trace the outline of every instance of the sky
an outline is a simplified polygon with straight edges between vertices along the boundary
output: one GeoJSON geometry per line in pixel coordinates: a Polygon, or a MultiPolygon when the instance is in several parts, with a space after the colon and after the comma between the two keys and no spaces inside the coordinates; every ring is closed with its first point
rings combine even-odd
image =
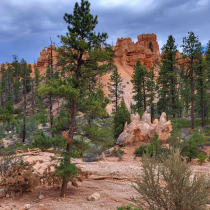
{"type": "MultiPolygon", "coordinates": [[[[137,36],[141,34],[154,33],[157,35],[157,40],[161,51],[162,46],[166,43],[169,35],[173,36],[180,52],[182,51],[181,45],[184,37],[188,37],[188,32],[193,31],[204,47],[210,39],[210,0],[89,0],[90,4],[90,14],[98,16],[98,24],[95,29],[96,32],[106,32],[109,37],[106,43],[115,45],[118,38],[125,38],[130,37],[135,43],[137,40],[137,36]]],[[[23,58],[29,63],[34,63],[40,55],[40,51],[50,45],[50,37],[57,47],[62,45],[57,35],[64,35],[67,31],[67,24],[63,19],[64,13],[72,14],[75,3],[81,0],[0,0],[0,64],[13,61],[13,55],[17,55],[19,61],[23,58]]]]}

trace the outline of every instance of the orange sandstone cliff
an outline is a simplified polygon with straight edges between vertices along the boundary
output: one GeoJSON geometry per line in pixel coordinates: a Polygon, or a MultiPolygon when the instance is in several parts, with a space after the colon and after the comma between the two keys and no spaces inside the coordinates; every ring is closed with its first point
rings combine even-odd
{"type": "MultiPolygon", "coordinates": [[[[133,73],[133,66],[137,63],[135,62],[139,60],[143,66],[150,68],[154,66],[154,64],[160,64],[160,57],[159,46],[157,40],[157,35],[153,34],[142,34],[138,36],[138,40],[136,43],[132,42],[131,38],[124,38],[118,39],[115,47],[113,48],[117,57],[114,60],[117,67],[118,71],[121,75],[123,79],[123,85],[125,85],[125,91],[123,95],[126,104],[129,109],[132,99],[132,92],[133,86],[130,81],[133,73]],[[148,48],[149,42],[152,42],[153,46],[153,52],[148,48]]],[[[37,64],[42,76],[46,71],[47,67],[50,62],[50,53],[51,51],[49,46],[47,49],[48,50],[44,49],[40,52],[40,56],[37,60],[37,64]]],[[[102,77],[102,83],[104,92],[107,97],[108,95],[108,89],[107,82],[109,82],[110,76],[112,74],[107,74],[102,77]]],[[[53,64],[57,63],[56,62],[56,57],[57,53],[55,50],[55,46],[53,46],[53,52],[52,50],[53,60],[53,64]]],[[[112,106],[110,103],[107,107],[108,114],[112,112],[112,106]]],[[[155,73],[158,74],[158,68],[156,65],[155,69],[155,73]]]]}

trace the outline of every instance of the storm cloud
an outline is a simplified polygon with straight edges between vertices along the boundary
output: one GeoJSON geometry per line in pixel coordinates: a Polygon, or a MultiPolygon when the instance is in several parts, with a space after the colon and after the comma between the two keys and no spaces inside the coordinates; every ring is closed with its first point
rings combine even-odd
{"type": "MultiPolygon", "coordinates": [[[[156,33],[160,49],[165,44],[169,35],[173,35],[178,45],[178,50],[183,51],[180,47],[182,43],[183,37],[188,36],[188,32],[192,31],[199,37],[199,41],[204,45],[210,40],[210,4],[209,0],[131,0],[90,0],[91,6],[90,5],[91,14],[98,16],[98,24],[95,30],[97,32],[106,32],[109,36],[107,43],[116,45],[117,38],[125,37],[131,37],[133,41],[137,42],[137,36],[144,33],[156,33]]],[[[50,46],[50,37],[56,45],[60,46],[59,40],[56,35],[64,35],[67,31],[67,25],[63,19],[64,13],[73,13],[74,5],[76,1],[68,0],[59,0],[61,1],[51,0],[0,0],[0,64],[13,61],[12,55],[17,55],[19,60],[23,58],[29,63],[36,61],[39,56],[39,52],[45,47],[50,46]]]]}

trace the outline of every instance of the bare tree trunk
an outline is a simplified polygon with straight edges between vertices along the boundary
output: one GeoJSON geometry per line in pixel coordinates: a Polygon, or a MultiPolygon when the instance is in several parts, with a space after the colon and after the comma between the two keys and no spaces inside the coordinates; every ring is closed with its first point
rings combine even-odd
{"type": "Polygon", "coordinates": [[[25,62],[24,67],[24,87],[25,85],[24,90],[24,110],[23,125],[23,143],[25,143],[26,133],[26,65],[27,65],[25,62]]]}
{"type": "Polygon", "coordinates": [[[193,75],[193,71],[191,68],[191,121],[192,125],[191,128],[194,129],[194,91],[193,82],[194,80],[193,75]]]}
{"type": "MultiPolygon", "coordinates": [[[[50,118],[51,132],[51,137],[53,138],[54,137],[54,133],[52,131],[53,123],[53,119],[52,104],[52,95],[50,95],[50,118]]],[[[52,39],[51,42],[51,55],[50,62],[51,66],[50,73],[50,82],[52,80],[53,70],[53,66],[52,51],[52,39]]]]}

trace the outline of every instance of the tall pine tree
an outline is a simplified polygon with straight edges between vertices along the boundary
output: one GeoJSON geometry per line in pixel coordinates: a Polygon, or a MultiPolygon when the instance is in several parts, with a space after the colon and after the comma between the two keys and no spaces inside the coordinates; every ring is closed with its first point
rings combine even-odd
{"type": "Polygon", "coordinates": [[[200,44],[198,39],[193,32],[188,32],[189,36],[183,38],[183,45],[180,46],[183,48],[184,59],[187,59],[186,74],[186,78],[188,78],[190,84],[191,100],[191,124],[192,122],[191,128],[194,129],[194,91],[194,76],[195,78],[194,71],[194,65],[193,65],[196,60],[196,49],[200,44]]]}
{"type": "Polygon", "coordinates": [[[162,105],[162,110],[159,111],[161,112],[163,111],[167,113],[167,115],[172,115],[175,119],[175,115],[179,113],[179,102],[178,98],[179,98],[177,89],[178,81],[177,77],[178,75],[178,71],[176,65],[177,61],[176,56],[177,50],[178,52],[177,47],[175,44],[175,40],[171,34],[168,38],[167,43],[162,47],[163,55],[161,56],[162,64],[160,67],[159,77],[158,78],[159,90],[159,94],[160,98],[159,99],[162,103],[158,103],[162,105]]]}
{"type": "Polygon", "coordinates": [[[116,67],[110,77],[108,85],[108,89],[110,93],[109,95],[108,95],[111,100],[111,103],[115,104],[114,105],[114,109],[113,107],[112,111],[114,114],[117,110],[121,99],[124,92],[125,85],[122,84],[123,79],[122,78],[120,74],[119,75],[118,71],[116,67]]]}
{"type": "Polygon", "coordinates": [[[147,90],[148,72],[146,68],[142,66],[140,61],[137,61],[135,66],[134,67],[134,72],[132,76],[132,80],[131,81],[133,85],[133,90],[132,92],[134,93],[133,98],[136,103],[135,108],[137,112],[138,112],[143,109],[145,111],[146,111],[148,94],[147,91],[147,90]]]}
{"type": "Polygon", "coordinates": [[[65,197],[68,181],[73,177],[70,177],[71,171],[70,152],[72,148],[73,137],[75,134],[75,123],[76,115],[79,111],[84,112],[91,109],[91,112],[95,112],[99,109],[103,108],[103,100],[98,100],[98,104],[95,100],[98,98],[93,95],[89,96],[88,82],[90,77],[100,76],[107,72],[110,63],[107,64],[113,54],[111,49],[106,47],[104,48],[100,48],[101,44],[106,45],[107,33],[97,34],[93,31],[98,22],[97,17],[90,14],[90,3],[87,1],[81,0],[81,5],[75,2],[75,5],[73,14],[65,14],[64,19],[68,25],[68,31],[65,36],[61,35],[59,37],[63,46],[57,50],[62,61],[63,62],[58,62],[62,67],[69,78],[57,80],[53,80],[39,89],[39,92],[44,95],[50,95],[50,94],[65,98],[71,105],[70,106],[71,118],[68,133],[68,138],[66,150],[67,152],[59,169],[59,173],[62,175],[63,181],[61,191],[61,197],[65,197]]]}

